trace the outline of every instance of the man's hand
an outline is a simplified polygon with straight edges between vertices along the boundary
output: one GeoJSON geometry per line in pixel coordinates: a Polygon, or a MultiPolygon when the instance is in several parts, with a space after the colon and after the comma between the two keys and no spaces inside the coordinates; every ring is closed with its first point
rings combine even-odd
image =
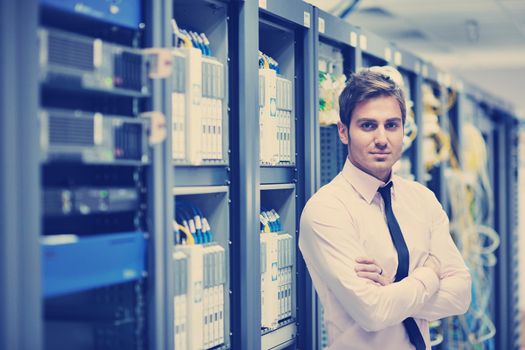
{"type": "Polygon", "coordinates": [[[383,270],[377,263],[374,259],[370,258],[362,257],[358,257],[356,260],[355,270],[358,276],[369,280],[380,285],[385,286],[391,283],[390,279],[389,279],[383,275],[383,270]]]}
{"type": "Polygon", "coordinates": [[[423,266],[431,268],[436,274],[439,279],[441,275],[440,270],[441,272],[441,265],[438,259],[434,255],[430,254],[429,255],[423,265],[423,266]]]}

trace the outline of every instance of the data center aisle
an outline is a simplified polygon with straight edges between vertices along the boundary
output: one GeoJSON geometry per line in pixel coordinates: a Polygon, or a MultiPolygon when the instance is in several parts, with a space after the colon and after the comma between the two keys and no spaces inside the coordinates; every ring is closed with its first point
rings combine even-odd
{"type": "Polygon", "coordinates": [[[517,253],[517,197],[506,193],[517,193],[517,120],[506,104],[374,34],[354,26],[301,1],[156,0],[118,2],[35,0],[22,3],[2,2],[1,63],[2,80],[0,84],[2,151],[0,156],[2,201],[0,247],[2,259],[0,300],[7,310],[0,315],[0,348],[17,349],[323,349],[327,341],[322,322],[323,313],[297,245],[300,214],[308,198],[340,171],[347,155],[337,136],[338,96],[350,74],[363,67],[389,64],[399,69],[410,108],[402,160],[395,166],[398,174],[424,183],[433,190],[451,217],[452,233],[478,282],[474,287],[476,301],[467,315],[431,324],[434,349],[454,348],[468,344],[473,333],[484,349],[516,349],[518,336],[515,280],[517,253]],[[458,209],[465,199],[474,211],[466,213],[458,209]]]}

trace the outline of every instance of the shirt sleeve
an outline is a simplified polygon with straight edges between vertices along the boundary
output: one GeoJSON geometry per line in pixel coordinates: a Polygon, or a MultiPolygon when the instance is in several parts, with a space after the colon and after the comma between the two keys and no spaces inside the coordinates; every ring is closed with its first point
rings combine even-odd
{"type": "Polygon", "coordinates": [[[427,267],[420,267],[413,271],[411,275],[399,282],[384,286],[378,286],[365,279],[358,277],[354,269],[355,265],[355,259],[360,256],[366,256],[364,248],[360,242],[358,232],[350,214],[342,203],[335,199],[328,201],[316,201],[314,205],[309,202],[302,213],[300,225],[299,247],[309,270],[314,269],[323,284],[327,286],[347,312],[362,328],[368,331],[378,331],[387,327],[399,324],[406,318],[419,311],[437,290],[439,286],[439,281],[435,273],[427,267]]]}
{"type": "Polygon", "coordinates": [[[440,286],[438,291],[425,304],[422,308],[413,314],[413,317],[431,321],[446,317],[465,313],[469,307],[471,299],[471,277],[468,269],[450,234],[448,217],[432,192],[432,198],[429,202],[434,204],[431,211],[432,220],[430,253],[439,260],[441,268],[440,275],[440,286]]]}

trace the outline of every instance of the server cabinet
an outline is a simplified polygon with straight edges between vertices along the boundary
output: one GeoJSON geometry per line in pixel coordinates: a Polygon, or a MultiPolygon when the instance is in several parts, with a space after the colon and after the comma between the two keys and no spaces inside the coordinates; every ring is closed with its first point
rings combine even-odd
{"type": "Polygon", "coordinates": [[[168,91],[167,107],[171,115],[170,133],[171,147],[169,166],[173,188],[169,191],[172,211],[166,214],[171,217],[171,231],[174,242],[173,263],[176,267],[175,275],[174,338],[175,348],[188,349],[230,348],[231,290],[230,230],[231,179],[229,138],[230,108],[230,47],[229,40],[232,30],[230,24],[230,3],[220,1],[173,1],[170,23],[171,35],[170,45],[174,68],[168,91]]]}
{"type": "MultiPolygon", "coordinates": [[[[260,92],[259,96],[260,152],[260,187],[261,215],[266,210],[275,209],[281,218],[284,229],[290,237],[292,245],[291,250],[291,309],[289,315],[273,324],[262,323],[261,349],[272,349],[309,346],[308,342],[303,345],[310,334],[309,319],[301,301],[302,279],[306,277],[303,263],[295,253],[296,251],[299,216],[305,201],[305,193],[310,193],[311,180],[314,175],[310,150],[317,140],[314,131],[310,128],[313,121],[313,85],[311,87],[314,50],[312,37],[313,33],[313,14],[311,6],[301,2],[260,1],[259,6],[259,80],[260,92]],[[272,112],[273,82],[275,74],[275,92],[276,114],[272,112]],[[277,140],[277,146],[272,140],[277,140]],[[277,148],[281,143],[283,148],[277,148]],[[278,141],[284,139],[284,143],[278,141]]],[[[263,231],[261,238],[268,248],[271,241],[263,231]]],[[[268,321],[263,312],[261,320],[268,321]]],[[[266,288],[266,282],[261,285],[266,288]]]]}

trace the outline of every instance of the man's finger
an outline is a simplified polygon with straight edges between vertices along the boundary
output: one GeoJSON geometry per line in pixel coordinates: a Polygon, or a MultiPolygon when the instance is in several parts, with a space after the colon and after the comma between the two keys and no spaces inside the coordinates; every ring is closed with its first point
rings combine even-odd
{"type": "Polygon", "coordinates": [[[356,257],[356,262],[363,264],[376,264],[375,259],[371,258],[363,257],[358,257],[357,259],[356,257]]]}
{"type": "Polygon", "coordinates": [[[355,267],[355,271],[364,271],[380,273],[381,272],[381,268],[379,266],[372,264],[356,264],[355,267]]]}

